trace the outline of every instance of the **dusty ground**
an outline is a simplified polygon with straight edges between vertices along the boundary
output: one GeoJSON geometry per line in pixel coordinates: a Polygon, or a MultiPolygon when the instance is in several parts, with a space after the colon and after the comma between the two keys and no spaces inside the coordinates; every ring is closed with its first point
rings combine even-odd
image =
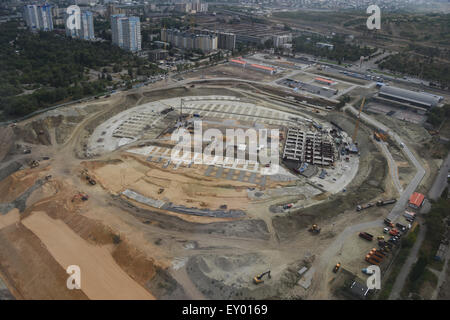
{"type": "MultiPolygon", "coordinates": [[[[133,156],[121,149],[94,159],[84,157],[85,145],[90,135],[99,124],[126,109],[143,103],[184,95],[230,94],[230,89],[203,87],[190,88],[185,87],[152,91],[144,88],[71,108],[54,111],[51,117],[40,116],[19,124],[14,130],[15,143],[32,145],[32,153],[27,155],[9,151],[5,156],[5,164],[0,170],[0,204],[12,209],[0,214],[0,275],[16,298],[69,299],[129,298],[150,299],[210,298],[214,299],[293,298],[334,298],[328,289],[319,285],[321,278],[314,278],[311,288],[306,290],[297,285],[299,278],[297,271],[303,266],[312,267],[324,251],[348,225],[377,219],[388,213],[388,208],[375,208],[358,214],[354,209],[357,203],[390,197],[393,193],[385,159],[370,141],[371,132],[362,126],[357,139],[361,148],[360,164],[357,175],[344,194],[317,196],[320,204],[297,210],[285,215],[274,215],[268,208],[286,198],[281,196],[258,200],[248,197],[249,189],[258,187],[253,184],[204,176],[205,167],[181,168],[162,168],[161,164],[152,163],[138,156],[133,156]],[[124,190],[129,188],[149,197],[187,206],[217,209],[226,203],[228,209],[244,209],[247,217],[240,219],[220,219],[185,215],[143,205],[119,195],[124,190]],[[82,291],[68,291],[65,286],[67,275],[64,269],[70,264],[80,264],[82,272],[82,291]],[[259,287],[252,284],[252,277],[268,269],[272,270],[272,278],[259,287]],[[79,174],[85,167],[98,183],[93,187],[79,174]],[[316,237],[306,230],[311,223],[320,223],[322,233],[316,237]],[[42,162],[38,168],[28,168],[27,159],[39,158],[42,162]],[[84,201],[75,197],[80,192],[88,193],[90,200],[84,201]],[[19,198],[24,210],[14,209],[19,198]],[[49,179],[38,185],[38,181],[49,175],[49,179]]],[[[345,244],[337,257],[329,257],[329,269],[339,258],[355,274],[362,265],[360,255],[368,248],[356,238],[345,244]]],[[[332,113],[324,117],[325,113],[314,114],[305,108],[307,114],[321,116],[322,121],[336,120],[348,133],[353,131],[353,121],[342,114],[332,113]]],[[[233,88],[233,95],[257,96],[257,89],[233,88]]],[[[269,181],[266,188],[277,190],[290,183],[269,181]]],[[[316,271],[325,275],[323,281],[329,281],[330,269],[316,271]]],[[[226,66],[212,72],[234,72],[226,66]]],[[[272,97],[278,94],[275,90],[269,93],[272,97]]]]}
{"type": "Polygon", "coordinates": [[[106,247],[100,247],[91,245],[75,234],[64,222],[50,218],[45,212],[33,212],[30,216],[23,220],[23,224],[41,240],[49,252],[65,270],[69,265],[75,265],[79,266],[82,274],[81,290],[87,295],[89,299],[153,299],[154,297],[130,278],[117,264],[106,247]]]}
{"type": "Polygon", "coordinates": [[[271,75],[256,71],[235,66],[228,64],[224,65],[216,66],[204,71],[203,70],[199,71],[190,72],[183,75],[184,78],[200,79],[217,78],[237,78],[246,80],[261,81],[272,81],[278,78],[283,75],[279,74],[271,75]]]}

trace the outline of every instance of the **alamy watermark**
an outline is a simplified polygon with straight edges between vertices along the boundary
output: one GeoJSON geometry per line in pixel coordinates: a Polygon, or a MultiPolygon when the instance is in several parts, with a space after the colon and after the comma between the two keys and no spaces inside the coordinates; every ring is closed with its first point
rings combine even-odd
{"type": "Polygon", "coordinates": [[[377,29],[377,30],[381,29],[381,9],[376,5],[371,5],[367,8],[366,12],[367,14],[371,14],[368,18],[366,22],[367,28],[370,30],[377,29]]]}
{"type": "Polygon", "coordinates": [[[225,129],[225,136],[219,128],[209,128],[203,131],[203,124],[201,120],[194,121],[194,134],[182,127],[174,131],[171,138],[176,144],[171,153],[171,161],[198,164],[231,166],[241,164],[246,167],[250,164],[254,165],[253,168],[257,167],[261,174],[268,175],[272,175],[278,173],[279,167],[279,129],[257,129],[250,128],[244,131],[243,129],[225,129]]]}
{"type": "Polygon", "coordinates": [[[71,265],[67,267],[66,271],[69,275],[69,276],[66,282],[66,285],[69,290],[77,289],[81,289],[81,270],[79,266],[77,265],[71,265]]]}
{"type": "Polygon", "coordinates": [[[369,290],[370,289],[381,289],[381,271],[379,266],[375,265],[370,265],[367,269],[367,273],[371,275],[367,278],[366,284],[369,290]]]}
{"type": "Polygon", "coordinates": [[[70,30],[77,30],[81,29],[81,10],[79,6],[75,5],[70,5],[66,10],[67,18],[66,23],[66,27],[70,30]]]}

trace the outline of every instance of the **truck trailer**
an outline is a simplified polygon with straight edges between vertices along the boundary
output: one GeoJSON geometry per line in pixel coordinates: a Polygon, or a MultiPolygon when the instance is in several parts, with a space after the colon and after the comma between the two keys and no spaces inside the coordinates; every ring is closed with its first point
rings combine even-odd
{"type": "Polygon", "coordinates": [[[366,240],[371,241],[372,241],[373,237],[374,236],[366,232],[360,232],[359,234],[359,238],[360,237],[366,240]]]}
{"type": "Polygon", "coordinates": [[[387,200],[381,200],[377,201],[376,205],[378,206],[382,206],[392,204],[396,202],[398,200],[394,199],[391,199],[387,200]]]}

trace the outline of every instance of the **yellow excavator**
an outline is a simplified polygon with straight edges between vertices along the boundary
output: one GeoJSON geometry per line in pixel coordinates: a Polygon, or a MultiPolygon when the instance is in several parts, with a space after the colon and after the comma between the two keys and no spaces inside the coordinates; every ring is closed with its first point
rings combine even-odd
{"type": "Polygon", "coordinates": [[[317,224],[313,224],[311,227],[311,228],[308,229],[308,231],[314,234],[319,234],[321,230],[321,228],[319,228],[317,224]]]}
{"type": "Polygon", "coordinates": [[[341,266],[341,264],[342,263],[338,262],[333,269],[333,272],[336,273],[338,272],[341,266]]]}
{"type": "Polygon", "coordinates": [[[253,282],[256,284],[259,284],[264,282],[265,281],[261,279],[267,274],[268,278],[271,279],[270,270],[269,270],[265,272],[264,272],[259,275],[258,275],[253,278],[253,282]]]}

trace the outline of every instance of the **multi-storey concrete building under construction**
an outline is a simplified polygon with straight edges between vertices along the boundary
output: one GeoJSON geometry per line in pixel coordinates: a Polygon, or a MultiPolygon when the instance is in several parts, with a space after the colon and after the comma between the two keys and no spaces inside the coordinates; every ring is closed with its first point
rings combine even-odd
{"type": "Polygon", "coordinates": [[[288,131],[282,159],[298,161],[302,163],[307,163],[326,166],[331,166],[334,162],[334,149],[333,144],[328,137],[319,132],[306,132],[296,128],[289,128],[288,131]]]}

